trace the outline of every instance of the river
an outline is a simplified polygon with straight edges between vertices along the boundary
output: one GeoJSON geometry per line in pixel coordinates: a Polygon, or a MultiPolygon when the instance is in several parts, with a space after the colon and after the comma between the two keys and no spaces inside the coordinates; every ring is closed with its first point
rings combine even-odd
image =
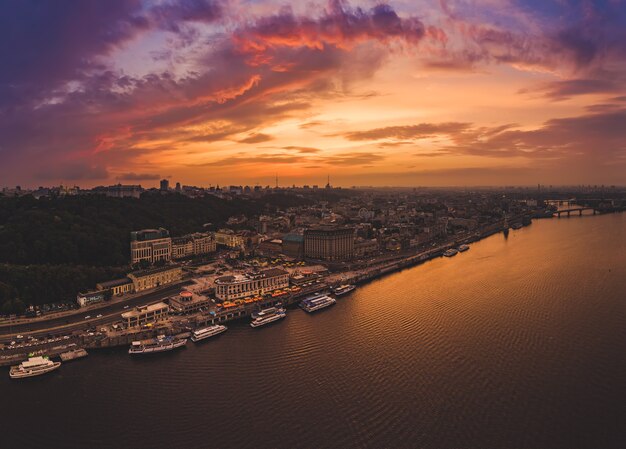
{"type": "Polygon", "coordinates": [[[132,359],[123,348],[92,352],[87,359],[67,363],[49,376],[12,382],[4,369],[0,377],[1,447],[92,448],[334,448],[531,449],[612,449],[626,446],[626,214],[539,220],[518,231],[491,236],[452,258],[439,258],[363,285],[332,307],[312,315],[291,308],[286,319],[265,328],[251,329],[246,322],[231,323],[229,331],[216,338],[165,354],[132,359]]]}

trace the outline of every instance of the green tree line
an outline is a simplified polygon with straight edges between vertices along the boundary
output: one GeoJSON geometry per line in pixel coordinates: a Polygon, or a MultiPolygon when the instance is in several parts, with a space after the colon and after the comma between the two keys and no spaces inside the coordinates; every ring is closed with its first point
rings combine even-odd
{"type": "Polygon", "coordinates": [[[273,194],[257,199],[245,199],[225,200],[212,196],[193,198],[175,194],[144,193],[141,198],[111,198],[100,195],[91,195],[35,199],[29,195],[21,197],[0,197],[0,313],[5,309],[18,310],[27,304],[40,304],[71,300],[78,291],[92,288],[96,282],[111,279],[114,273],[122,275],[128,268],[130,232],[138,229],[165,227],[173,237],[203,230],[203,224],[211,223],[216,227],[222,225],[230,216],[244,214],[249,217],[283,208],[311,202],[293,195],[273,194]]]}

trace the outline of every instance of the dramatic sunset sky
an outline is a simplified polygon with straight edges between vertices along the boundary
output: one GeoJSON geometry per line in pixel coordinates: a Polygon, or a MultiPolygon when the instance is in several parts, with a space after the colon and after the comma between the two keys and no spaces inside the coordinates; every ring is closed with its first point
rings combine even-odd
{"type": "Polygon", "coordinates": [[[384,3],[373,1],[190,0],[186,1],[93,0],[0,0],[0,185],[38,186],[62,183],[89,186],[122,183],[156,185],[160,177],[190,185],[273,184],[277,174],[281,185],[324,184],[328,174],[335,185],[401,185],[626,184],[626,1],[524,0],[397,0],[384,3]]]}

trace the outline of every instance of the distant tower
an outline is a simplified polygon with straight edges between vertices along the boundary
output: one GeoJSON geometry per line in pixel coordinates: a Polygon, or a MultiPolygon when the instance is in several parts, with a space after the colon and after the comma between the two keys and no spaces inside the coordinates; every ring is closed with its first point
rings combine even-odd
{"type": "Polygon", "coordinates": [[[169,189],[169,181],[166,179],[162,179],[160,182],[160,190],[163,191],[168,191],[169,189]]]}
{"type": "Polygon", "coordinates": [[[180,193],[181,191],[181,186],[180,182],[177,182],[176,185],[175,190],[180,193]]]}
{"type": "Polygon", "coordinates": [[[278,176],[276,173],[275,182],[275,187],[277,188],[279,187],[278,182],[278,176]]]}
{"type": "Polygon", "coordinates": [[[327,189],[331,189],[330,180],[329,174],[327,177],[327,183],[325,187],[327,189]]]}

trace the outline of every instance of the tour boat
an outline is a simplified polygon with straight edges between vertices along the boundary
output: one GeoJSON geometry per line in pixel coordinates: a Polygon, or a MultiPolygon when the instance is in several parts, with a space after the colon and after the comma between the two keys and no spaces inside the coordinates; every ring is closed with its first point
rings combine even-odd
{"type": "Polygon", "coordinates": [[[260,312],[253,314],[253,319],[249,326],[254,328],[262,326],[277,321],[286,317],[286,313],[284,309],[280,307],[272,307],[260,311],[260,312]]]}
{"type": "Polygon", "coordinates": [[[347,285],[342,285],[334,289],[333,292],[336,296],[340,296],[345,295],[351,292],[356,289],[356,285],[349,284],[347,285]]]}
{"type": "Polygon", "coordinates": [[[307,298],[300,302],[300,307],[307,312],[311,313],[316,311],[330,306],[336,304],[336,299],[326,295],[322,294],[317,294],[307,298]]]}
{"type": "Polygon", "coordinates": [[[140,354],[162,352],[167,351],[184,346],[187,342],[187,338],[179,338],[168,336],[168,337],[161,335],[156,338],[148,341],[133,341],[129,350],[129,354],[140,354]]]}
{"type": "Polygon", "coordinates": [[[223,325],[215,325],[195,330],[191,337],[192,342],[197,342],[205,339],[219,334],[226,331],[227,327],[223,325]]]}
{"type": "Polygon", "coordinates": [[[443,255],[446,257],[451,257],[455,256],[458,252],[458,250],[453,248],[446,250],[443,255]]]}
{"type": "Polygon", "coordinates": [[[38,376],[49,372],[59,368],[62,362],[53,362],[47,357],[38,356],[36,357],[29,357],[29,359],[16,366],[12,366],[9,373],[11,378],[15,379],[38,376]]]}

